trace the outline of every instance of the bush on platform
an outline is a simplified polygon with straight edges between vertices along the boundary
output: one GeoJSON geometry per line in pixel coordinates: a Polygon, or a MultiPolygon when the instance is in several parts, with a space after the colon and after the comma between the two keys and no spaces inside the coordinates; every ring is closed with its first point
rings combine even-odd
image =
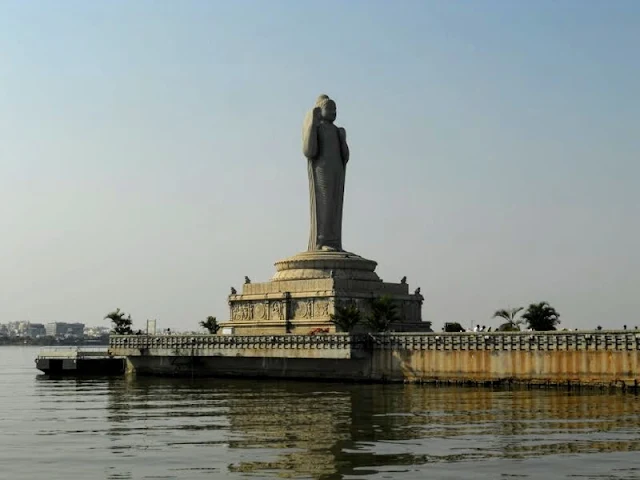
{"type": "Polygon", "coordinates": [[[361,311],[354,305],[351,304],[343,307],[336,305],[335,314],[330,314],[331,321],[337,328],[341,332],[351,333],[354,328],[361,322],[361,311]]]}
{"type": "Polygon", "coordinates": [[[207,330],[209,334],[217,334],[221,327],[222,326],[217,323],[217,318],[213,316],[208,316],[206,320],[202,321],[200,321],[200,326],[207,330]]]}
{"type": "Polygon", "coordinates": [[[134,333],[131,328],[132,322],[130,314],[125,317],[125,313],[121,312],[118,307],[116,310],[107,314],[103,319],[108,319],[112,322],[113,326],[112,333],[119,335],[130,335],[134,333]]]}
{"type": "Polygon", "coordinates": [[[512,308],[497,310],[494,314],[492,318],[501,318],[507,321],[498,327],[497,331],[520,331],[520,327],[525,321],[521,318],[517,318],[518,314],[523,310],[523,307],[519,307],[515,308],[512,308]]]}
{"type": "Polygon", "coordinates": [[[465,330],[461,325],[460,323],[456,322],[446,322],[444,326],[444,331],[447,332],[457,333],[458,332],[465,332],[465,330]]]}
{"type": "Polygon", "coordinates": [[[550,306],[548,302],[541,302],[537,304],[531,304],[522,316],[522,317],[527,323],[530,328],[535,331],[549,331],[556,330],[556,326],[560,324],[559,313],[554,308],[550,306]]]}
{"type": "Polygon", "coordinates": [[[383,296],[382,298],[371,300],[371,311],[365,321],[366,325],[374,332],[383,332],[388,331],[392,324],[398,321],[400,317],[397,311],[397,307],[389,296],[383,296]]]}

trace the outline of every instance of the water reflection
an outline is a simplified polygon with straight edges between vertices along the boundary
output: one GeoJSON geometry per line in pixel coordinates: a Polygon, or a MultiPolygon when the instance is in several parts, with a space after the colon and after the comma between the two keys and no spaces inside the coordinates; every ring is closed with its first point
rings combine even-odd
{"type": "Polygon", "coordinates": [[[21,480],[44,478],[54,480],[115,479],[195,479],[260,477],[332,478],[458,478],[491,479],[514,476],[531,478],[640,479],[638,461],[640,422],[640,397],[630,395],[538,390],[502,390],[423,387],[415,385],[351,385],[239,380],[179,380],[146,378],[56,379],[34,375],[33,358],[38,350],[0,349],[0,410],[0,477],[21,480]]]}
{"type": "Polygon", "coordinates": [[[111,451],[115,456],[133,455],[132,451],[155,450],[161,453],[187,447],[197,447],[205,457],[192,457],[191,468],[201,472],[208,470],[231,473],[326,478],[373,474],[391,466],[399,471],[435,463],[456,462],[484,459],[522,459],[561,454],[581,455],[602,452],[635,452],[639,451],[640,403],[637,396],[583,392],[438,388],[411,385],[353,385],[263,381],[120,379],[109,381],[107,410],[108,434],[113,440],[111,451]]]}

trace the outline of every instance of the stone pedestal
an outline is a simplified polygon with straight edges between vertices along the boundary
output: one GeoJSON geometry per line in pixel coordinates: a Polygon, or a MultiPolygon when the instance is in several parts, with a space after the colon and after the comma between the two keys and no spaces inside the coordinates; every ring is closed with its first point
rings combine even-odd
{"type": "Polygon", "coordinates": [[[232,327],[232,332],[239,335],[292,333],[305,334],[320,328],[335,333],[336,329],[329,317],[335,312],[335,307],[355,304],[366,317],[371,299],[390,296],[398,307],[400,321],[392,325],[391,329],[395,331],[430,331],[429,325],[422,322],[421,309],[423,298],[420,294],[410,294],[407,283],[385,283],[375,274],[376,262],[348,252],[333,252],[315,251],[302,253],[275,263],[276,272],[271,281],[262,283],[247,283],[243,285],[242,293],[229,295],[230,321],[223,324],[224,329],[232,327]]]}

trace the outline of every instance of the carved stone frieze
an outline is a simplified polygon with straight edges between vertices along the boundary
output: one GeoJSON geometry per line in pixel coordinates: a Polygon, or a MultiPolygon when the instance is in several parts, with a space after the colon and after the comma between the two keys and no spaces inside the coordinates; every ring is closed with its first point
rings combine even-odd
{"type": "Polygon", "coordinates": [[[319,318],[329,318],[329,312],[330,302],[327,300],[316,300],[314,306],[314,317],[319,318]]]}
{"type": "Polygon", "coordinates": [[[254,317],[254,305],[250,303],[237,303],[232,306],[232,317],[234,320],[245,321],[252,320],[254,317]]]}
{"type": "MultiPolygon", "coordinates": [[[[272,282],[269,285],[280,285],[280,289],[275,288],[259,295],[255,293],[230,296],[231,318],[230,326],[237,322],[235,333],[240,334],[245,332],[256,333],[307,333],[319,328],[336,329],[330,319],[337,306],[353,305],[359,309],[363,320],[367,318],[371,313],[371,299],[389,296],[397,307],[398,319],[393,326],[394,331],[423,331],[429,328],[427,323],[422,327],[420,296],[396,289],[398,285],[379,282],[343,281],[332,278],[340,288],[327,289],[326,280],[308,280],[272,282]],[[367,285],[371,285],[371,289],[367,290],[367,285]]],[[[360,328],[364,331],[366,327],[364,320],[360,328]]]]}
{"type": "Polygon", "coordinates": [[[314,318],[322,315],[317,314],[323,309],[322,302],[318,303],[312,299],[301,299],[293,302],[293,309],[294,319],[309,319],[314,318]]]}
{"type": "Polygon", "coordinates": [[[268,305],[266,308],[264,303],[256,303],[255,305],[254,312],[256,319],[266,319],[267,317],[267,313],[268,305]]]}
{"type": "Polygon", "coordinates": [[[283,302],[279,301],[273,301],[270,305],[270,319],[273,320],[284,320],[284,306],[283,302]]]}

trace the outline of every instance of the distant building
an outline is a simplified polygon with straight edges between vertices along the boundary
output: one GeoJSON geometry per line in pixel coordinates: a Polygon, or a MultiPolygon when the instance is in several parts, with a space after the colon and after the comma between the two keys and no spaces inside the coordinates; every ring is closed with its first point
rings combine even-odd
{"type": "Polygon", "coordinates": [[[15,333],[19,336],[28,336],[29,322],[25,321],[19,321],[21,322],[17,322],[16,328],[16,332],[15,333]]]}
{"type": "Polygon", "coordinates": [[[46,329],[44,325],[45,324],[35,323],[31,323],[28,325],[27,332],[27,336],[34,338],[41,337],[46,335],[46,329]]]}
{"type": "Polygon", "coordinates": [[[108,335],[110,333],[110,329],[106,327],[98,326],[93,326],[89,327],[85,327],[84,332],[84,336],[92,338],[99,337],[104,335],[108,335]]]}
{"type": "Polygon", "coordinates": [[[56,337],[66,337],[70,336],[77,337],[84,337],[84,324],[80,323],[53,322],[46,325],[46,335],[56,337]]]}

